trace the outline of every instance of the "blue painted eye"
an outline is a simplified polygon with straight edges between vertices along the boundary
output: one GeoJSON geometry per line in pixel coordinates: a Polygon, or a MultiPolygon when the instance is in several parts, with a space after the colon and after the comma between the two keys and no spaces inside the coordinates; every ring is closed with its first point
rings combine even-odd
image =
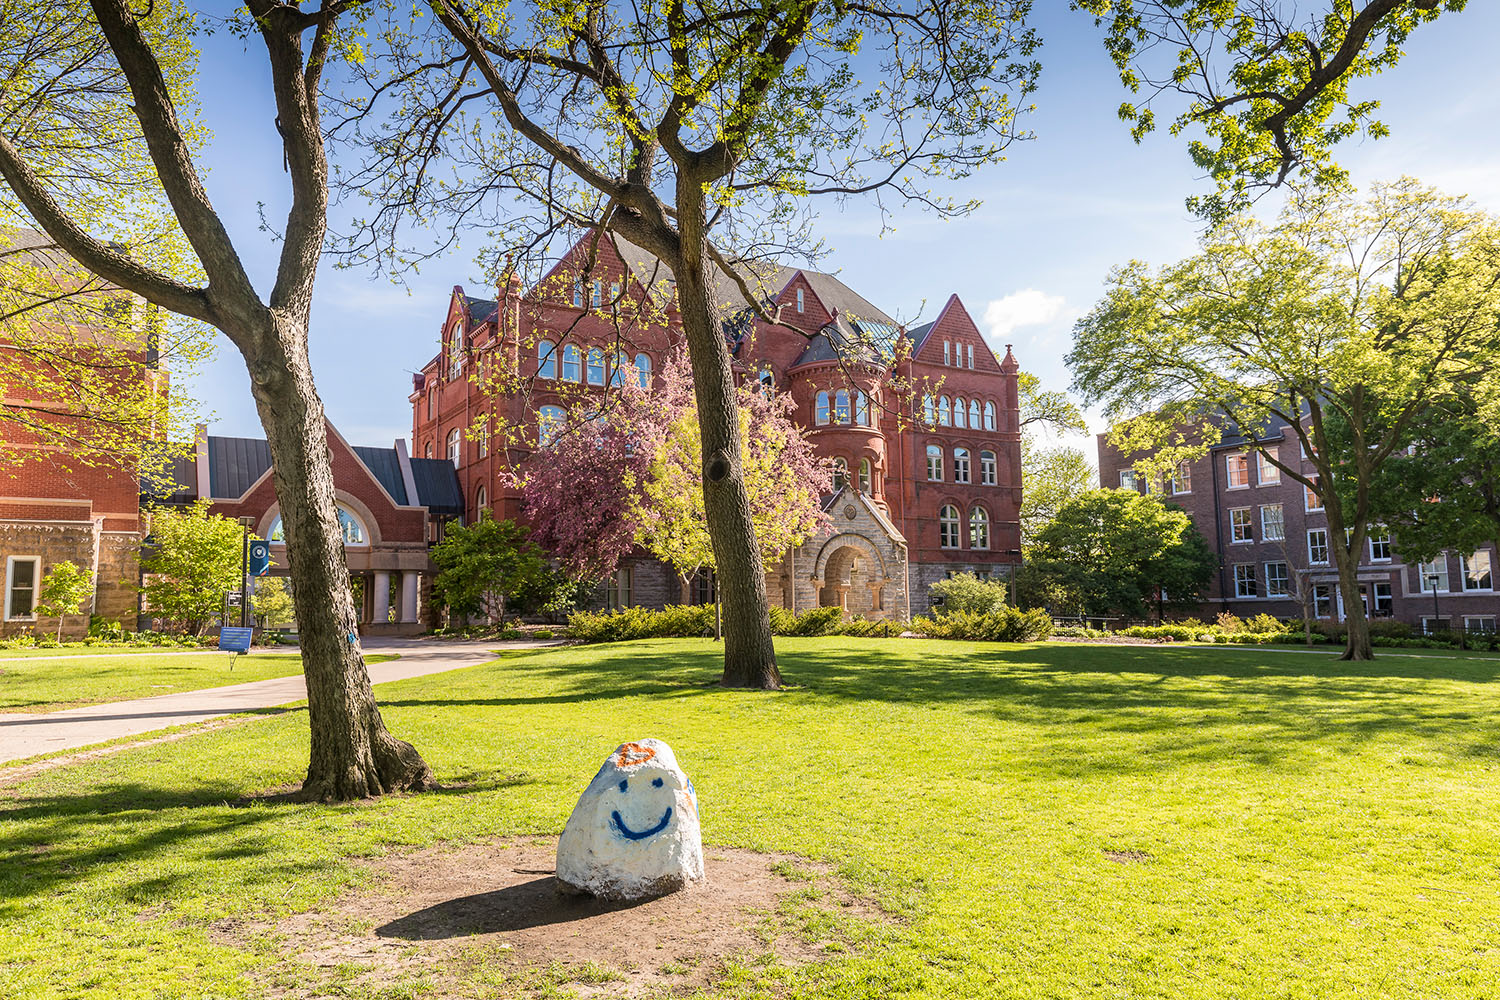
{"type": "Polygon", "coordinates": [[[659,777],[654,779],[652,783],[654,787],[658,788],[662,787],[664,783],[662,778],[659,777]]]}
{"type": "Polygon", "coordinates": [[[628,787],[628,780],[621,780],[619,783],[619,788],[622,793],[627,791],[628,787]]]}

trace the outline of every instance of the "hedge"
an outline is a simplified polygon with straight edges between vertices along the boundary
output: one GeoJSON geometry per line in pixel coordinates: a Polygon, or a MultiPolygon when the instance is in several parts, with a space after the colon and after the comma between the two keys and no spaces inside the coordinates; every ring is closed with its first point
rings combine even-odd
{"type": "Polygon", "coordinates": [[[912,623],[913,630],[932,638],[1014,642],[1033,642],[1046,638],[1052,632],[1052,620],[1049,613],[1041,609],[1025,611],[1007,607],[990,613],[956,612],[933,618],[916,618],[912,623]]]}

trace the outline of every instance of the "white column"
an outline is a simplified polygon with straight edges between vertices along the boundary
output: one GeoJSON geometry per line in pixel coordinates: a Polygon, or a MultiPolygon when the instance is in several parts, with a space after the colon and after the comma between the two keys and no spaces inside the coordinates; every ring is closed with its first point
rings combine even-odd
{"type": "Polygon", "coordinates": [[[402,571],[400,579],[400,622],[405,623],[414,623],[418,621],[419,575],[416,571],[402,571]]]}
{"type": "Polygon", "coordinates": [[[372,621],[376,624],[386,624],[389,618],[390,603],[389,598],[391,576],[388,571],[376,571],[373,575],[373,610],[372,621]]]}

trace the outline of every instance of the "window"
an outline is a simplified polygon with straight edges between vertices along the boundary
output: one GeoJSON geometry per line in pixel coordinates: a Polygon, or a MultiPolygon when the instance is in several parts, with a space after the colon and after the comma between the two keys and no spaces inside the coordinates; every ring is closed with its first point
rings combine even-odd
{"type": "Polygon", "coordinates": [[[926,449],[927,465],[927,477],[929,481],[943,481],[943,449],[937,445],[928,445],[926,449]]]}
{"type": "Polygon", "coordinates": [[[1281,470],[1271,460],[1279,457],[1277,447],[1270,447],[1257,452],[1258,470],[1258,483],[1263,486],[1281,483],[1281,470]]]}
{"type": "Polygon", "coordinates": [[[833,490],[836,492],[844,488],[848,482],[848,465],[847,460],[842,457],[836,457],[833,461],[833,490]]]}
{"type": "Polygon", "coordinates": [[[984,449],[980,454],[981,485],[990,486],[996,485],[997,479],[996,453],[984,449]]]}
{"type": "Polygon", "coordinates": [[[758,375],[758,381],[760,389],[763,395],[769,395],[775,386],[775,378],[773,370],[768,365],[760,368],[758,375]]]}
{"type": "Polygon", "coordinates": [[[449,432],[447,440],[447,457],[456,468],[462,465],[462,437],[460,428],[455,428],[449,432]]]}
{"type": "Polygon", "coordinates": [[[980,429],[981,425],[981,416],[980,401],[976,399],[972,399],[969,403],[969,427],[973,429],[980,429]]]}
{"type": "Polygon", "coordinates": [[[974,348],[972,344],[968,344],[967,347],[967,366],[970,370],[974,368],[974,348]]]}
{"type": "Polygon", "coordinates": [[[5,602],[5,619],[30,619],[35,617],[36,592],[40,573],[40,556],[12,556],[7,559],[5,602]]]}
{"type": "Polygon", "coordinates": [[[598,309],[602,307],[602,294],[603,284],[602,280],[596,280],[592,282],[591,291],[591,308],[598,309]]]}
{"type": "Polygon", "coordinates": [[[463,344],[459,325],[455,323],[450,332],[449,347],[449,371],[448,376],[450,380],[456,379],[461,375],[463,363],[463,344]]]}
{"type": "Polygon", "coordinates": [[[1378,582],[1373,585],[1373,613],[1375,617],[1391,617],[1393,613],[1393,591],[1392,584],[1388,582],[1378,582]]]}
{"type": "Polygon", "coordinates": [[[798,313],[803,313],[805,310],[804,289],[800,287],[796,291],[796,308],[798,313]]]}
{"type": "Polygon", "coordinates": [[[1329,560],[1329,542],[1327,529],[1323,528],[1310,529],[1307,533],[1309,562],[1313,564],[1327,564],[1329,560]]]}
{"type": "Polygon", "coordinates": [[[701,606],[714,604],[716,600],[714,574],[710,571],[700,571],[693,577],[693,603],[701,606]]]}
{"type": "Polygon", "coordinates": [[[1174,495],[1188,494],[1192,492],[1192,477],[1190,462],[1184,461],[1178,464],[1174,473],[1168,480],[1169,492],[1174,495]]]}
{"type": "Polygon", "coordinates": [[[641,389],[649,389],[651,382],[652,361],[648,354],[638,353],[633,360],[637,375],[637,383],[641,389]]]}
{"type": "Polygon", "coordinates": [[[990,545],[990,520],[987,510],[980,506],[971,507],[969,522],[970,539],[969,543],[970,549],[988,549],[990,545]]]}
{"type": "Polygon", "coordinates": [[[955,549],[960,547],[959,537],[960,523],[958,510],[953,504],[945,504],[939,510],[940,546],[944,548],[955,549]]]}
{"type": "Polygon", "coordinates": [[[1479,616],[1464,616],[1464,631],[1492,633],[1496,632],[1496,615],[1481,615],[1479,616]]]}
{"type": "Polygon", "coordinates": [[[1286,597],[1290,595],[1290,580],[1288,563],[1283,562],[1270,562],[1266,564],[1267,597],[1286,597]]]}
{"type": "MultiPolygon", "coordinates": [[[[344,506],[338,505],[337,514],[345,546],[365,546],[369,544],[369,536],[362,521],[344,506]]],[[[285,534],[282,520],[279,515],[273,522],[267,534],[267,539],[273,542],[285,542],[285,534]]]]}
{"type": "Polygon", "coordinates": [[[1133,491],[1138,490],[1138,482],[1137,475],[1134,469],[1126,469],[1119,472],[1120,488],[1133,491]]]}
{"type": "Polygon", "coordinates": [[[923,413],[925,423],[929,426],[936,426],[936,408],[934,398],[930,395],[924,395],[923,404],[923,413]]]}
{"type": "MultiPolygon", "coordinates": [[[[1304,494],[1305,510],[1310,511],[1318,511],[1324,509],[1323,499],[1320,495],[1319,491],[1315,491],[1312,487],[1304,486],[1304,494]]],[[[1313,484],[1320,486],[1320,477],[1315,476],[1311,477],[1313,484]]]]}
{"type": "Polygon", "coordinates": [[[545,448],[551,445],[566,424],[567,418],[566,411],[557,406],[543,406],[538,409],[538,448],[545,448]]]}
{"type": "Polygon", "coordinates": [[[993,403],[988,401],[984,403],[983,411],[984,417],[984,429],[991,431],[996,430],[995,408],[993,403]]]}
{"type": "Polygon", "coordinates": [[[1279,541],[1285,539],[1285,525],[1283,504],[1264,504],[1260,509],[1262,541],[1279,541]]]}
{"type": "Polygon", "coordinates": [[[427,417],[430,421],[435,415],[437,391],[435,387],[428,391],[427,402],[427,417]]]}
{"type": "Polygon", "coordinates": [[[486,415],[480,414],[478,421],[482,429],[476,443],[477,447],[477,457],[481,459],[487,457],[490,431],[486,415]]]}
{"type": "Polygon", "coordinates": [[[954,426],[962,428],[967,426],[966,409],[966,404],[963,397],[957,397],[954,402],[953,415],[954,426]]]}
{"type": "Polygon", "coordinates": [[[951,406],[949,397],[944,395],[939,397],[938,402],[938,422],[940,426],[951,426],[951,406]]]}
{"type": "Polygon", "coordinates": [[[817,424],[822,425],[829,423],[830,413],[829,393],[826,391],[819,391],[816,396],[815,407],[815,419],[817,424]]]}
{"type": "Polygon", "coordinates": [[[872,492],[872,464],[868,458],[861,460],[859,468],[859,488],[862,493],[868,494],[872,492]]]}
{"type": "Polygon", "coordinates": [[[606,594],[606,604],[609,609],[614,610],[629,607],[632,603],[631,587],[632,581],[632,571],[627,568],[620,568],[609,578],[606,594]]]}
{"type": "Polygon", "coordinates": [[[950,353],[951,346],[949,341],[944,341],[943,343],[944,365],[952,365],[950,353]]]}
{"type": "Polygon", "coordinates": [[[478,512],[485,511],[487,504],[487,496],[485,487],[481,485],[477,490],[476,499],[476,508],[478,512]]]}
{"type": "Polygon", "coordinates": [[[428,442],[425,447],[424,456],[427,459],[433,459],[433,446],[432,442],[428,442]]]}
{"type": "Polygon", "coordinates": [[[834,405],[833,422],[841,424],[849,423],[850,418],[850,400],[848,390],[839,388],[834,395],[834,405]]]}
{"type": "Polygon", "coordinates": [[[612,282],[610,288],[610,300],[612,304],[619,302],[621,291],[621,284],[618,282],[612,282]]]}
{"type": "Polygon", "coordinates": [[[870,420],[868,396],[862,391],[856,389],[855,396],[855,423],[861,426],[871,426],[870,420]]]}
{"type": "Polygon", "coordinates": [[[1434,593],[1434,580],[1436,580],[1436,592],[1445,592],[1449,590],[1448,570],[1447,559],[1445,555],[1441,555],[1430,562],[1422,562],[1418,564],[1419,591],[1426,593],[1434,593]]]}
{"type": "Polygon", "coordinates": [[[1248,488],[1249,484],[1249,471],[1248,456],[1242,452],[1225,456],[1226,465],[1227,488],[1232,489],[1248,488]]]}
{"type": "Polygon", "coordinates": [[[1381,526],[1371,526],[1369,541],[1372,561],[1390,561],[1392,557],[1391,537],[1388,530],[1381,526]]]}
{"type": "Polygon", "coordinates": [[[1256,567],[1252,564],[1238,564],[1233,567],[1235,594],[1236,598],[1253,598],[1258,597],[1258,582],[1256,574],[1256,567]]]}
{"type": "Polygon", "coordinates": [[[573,283],[573,288],[572,303],[575,308],[582,308],[583,304],[583,283],[580,279],[573,283]]]}
{"type": "Polygon", "coordinates": [[[538,369],[537,374],[539,378],[552,379],[556,378],[556,368],[555,345],[549,340],[543,340],[537,345],[538,369]]]}
{"type": "Polygon", "coordinates": [[[957,447],[953,451],[954,465],[954,483],[968,484],[970,480],[970,453],[967,448],[957,447]]]}
{"type": "Polygon", "coordinates": [[[1492,591],[1492,570],[1490,553],[1486,550],[1480,550],[1469,556],[1461,557],[1461,571],[1464,591],[1492,591]]]}
{"type": "Polygon", "coordinates": [[[636,376],[633,370],[628,356],[622,351],[616,351],[612,360],[612,369],[610,377],[610,386],[615,387],[623,387],[629,381],[634,381],[636,376]]]}
{"type": "Polygon", "coordinates": [[[1320,584],[1313,587],[1314,618],[1331,618],[1333,606],[1333,586],[1326,584],[1320,584]]]}
{"type": "Polygon", "coordinates": [[[1252,529],[1251,512],[1249,508],[1230,509],[1231,543],[1248,543],[1254,541],[1252,529]]]}
{"type": "Polygon", "coordinates": [[[576,345],[568,344],[563,347],[562,358],[562,379],[577,382],[582,380],[582,353],[576,345]]]}
{"type": "Polygon", "coordinates": [[[588,384],[598,386],[605,385],[605,358],[602,349],[595,347],[590,347],[587,352],[586,370],[588,384]]]}

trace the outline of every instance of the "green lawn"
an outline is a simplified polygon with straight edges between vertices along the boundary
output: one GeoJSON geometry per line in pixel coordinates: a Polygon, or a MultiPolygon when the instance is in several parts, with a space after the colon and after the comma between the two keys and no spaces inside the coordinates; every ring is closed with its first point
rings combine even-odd
{"type": "MultiPolygon", "coordinates": [[[[260,997],[257,973],[308,985],[270,938],[245,951],[214,943],[209,924],[304,910],[369,877],[349,859],[421,845],[557,832],[603,756],[621,740],[650,735],[668,739],[699,789],[707,843],[792,852],[833,863],[850,886],[896,910],[902,919],[873,946],[818,967],[744,973],[734,997],[1280,998],[1492,998],[1500,981],[1499,665],[1487,660],[1398,658],[1348,665],[1324,655],[1206,648],[1031,646],[831,638],[779,640],[784,673],[798,688],[777,695],[716,689],[716,649],[706,641],[660,641],[515,654],[484,666],[379,687],[387,723],[418,745],[452,791],[334,807],[243,801],[245,795],[296,781],[306,764],[306,715],[299,711],[50,773],[0,793],[0,997],[260,997]],[[1104,852],[1142,852],[1143,862],[1120,864],[1104,852]]],[[[423,996],[416,981],[390,984],[388,997],[423,996]]]]}
{"type": "MultiPolygon", "coordinates": [[[[132,699],[293,675],[302,671],[300,656],[279,654],[254,654],[237,657],[231,669],[231,654],[216,652],[164,655],[155,651],[132,655],[107,655],[0,662],[0,712],[41,713],[78,705],[132,699]]],[[[390,655],[366,656],[367,663],[390,659],[390,655]]]]}
{"type": "Polygon", "coordinates": [[[4,661],[16,659],[43,658],[55,658],[63,656],[149,655],[158,653],[177,652],[190,653],[201,651],[181,647],[135,646],[110,646],[106,647],[36,647],[5,649],[0,649],[0,667],[4,666],[4,661]]]}

